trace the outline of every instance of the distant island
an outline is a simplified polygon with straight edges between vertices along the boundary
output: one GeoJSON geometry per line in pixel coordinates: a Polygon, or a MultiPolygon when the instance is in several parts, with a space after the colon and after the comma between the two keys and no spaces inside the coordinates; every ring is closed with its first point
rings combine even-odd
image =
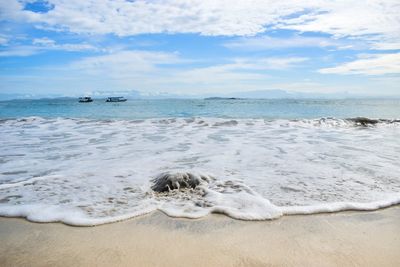
{"type": "Polygon", "coordinates": [[[204,98],[204,100],[241,100],[245,98],[230,97],[206,97],[208,98],[204,98]]]}

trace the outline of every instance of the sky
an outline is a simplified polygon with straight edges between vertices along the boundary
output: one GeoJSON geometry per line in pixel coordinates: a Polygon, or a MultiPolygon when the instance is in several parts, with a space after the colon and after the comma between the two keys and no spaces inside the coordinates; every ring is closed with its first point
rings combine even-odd
{"type": "Polygon", "coordinates": [[[48,1],[16,0],[0,0],[0,94],[25,94],[74,96],[95,94],[99,92],[116,92],[136,90],[148,95],[167,94],[193,95],[208,94],[221,94],[278,89],[294,92],[311,93],[344,93],[373,96],[400,96],[400,0],[343,0],[331,1],[321,0],[285,1],[255,0],[152,0],[52,0],[48,1]]]}

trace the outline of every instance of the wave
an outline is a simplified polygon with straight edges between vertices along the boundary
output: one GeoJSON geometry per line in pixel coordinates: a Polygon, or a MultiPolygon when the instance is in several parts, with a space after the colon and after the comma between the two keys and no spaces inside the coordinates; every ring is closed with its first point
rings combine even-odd
{"type": "Polygon", "coordinates": [[[212,213],[222,213],[237,219],[250,220],[267,220],[293,214],[309,214],[347,210],[372,210],[399,204],[400,181],[398,165],[400,158],[400,121],[396,119],[351,118],[347,119],[327,118],[293,120],[245,119],[200,117],[190,118],[169,118],[134,120],[95,120],[91,119],[26,117],[26,118],[0,120],[0,133],[2,144],[0,155],[0,216],[21,216],[33,221],[59,221],[74,225],[94,225],[122,220],[158,210],[175,217],[199,218],[212,213]]]}
{"type": "Polygon", "coordinates": [[[106,124],[110,124],[110,125],[123,123],[136,124],[144,123],[157,124],[178,124],[182,125],[189,124],[196,124],[204,126],[215,127],[228,126],[247,125],[255,123],[271,124],[275,123],[280,124],[300,125],[337,127],[365,127],[391,125],[400,126],[400,119],[390,119],[361,117],[347,118],[341,119],[343,118],[326,117],[311,119],[274,119],[264,118],[242,119],[219,118],[215,117],[201,117],[179,118],[142,119],[135,119],[131,120],[125,119],[88,119],[63,117],[53,118],[47,118],[36,116],[29,116],[31,117],[13,118],[6,118],[0,119],[0,125],[5,124],[19,126],[31,124],[66,123],[65,122],[81,124],[89,124],[93,123],[106,124]]]}
{"type": "Polygon", "coordinates": [[[152,180],[152,185],[148,193],[149,198],[135,211],[113,216],[91,217],[82,210],[61,205],[32,204],[12,205],[0,205],[0,216],[11,217],[23,217],[32,222],[61,222],[65,224],[76,226],[92,226],[116,222],[147,214],[158,210],[172,217],[196,219],[215,213],[223,214],[235,219],[246,220],[266,220],[277,219],[286,215],[306,215],[347,211],[372,211],[400,204],[400,194],[394,194],[383,200],[368,202],[337,202],[303,206],[276,206],[246,185],[238,181],[230,181],[220,182],[208,175],[196,173],[184,172],[186,173],[162,173],[152,180]],[[191,181],[195,183],[190,185],[191,181]]]}

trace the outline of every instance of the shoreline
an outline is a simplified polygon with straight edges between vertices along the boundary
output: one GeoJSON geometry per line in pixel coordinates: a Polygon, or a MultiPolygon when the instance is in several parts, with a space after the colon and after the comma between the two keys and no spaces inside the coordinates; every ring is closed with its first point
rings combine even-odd
{"type": "Polygon", "coordinates": [[[225,216],[231,219],[247,222],[257,222],[277,220],[289,216],[303,216],[324,215],[351,212],[370,212],[388,209],[395,207],[400,207],[400,202],[398,198],[393,198],[387,200],[377,201],[368,203],[336,202],[333,206],[329,205],[300,206],[290,207],[281,207],[282,213],[279,217],[275,217],[270,219],[246,219],[238,218],[227,213],[219,211],[217,212],[211,212],[203,216],[198,217],[182,216],[171,214],[163,210],[159,209],[142,213],[138,215],[130,215],[128,214],[119,216],[112,218],[108,218],[104,220],[100,219],[97,222],[95,218],[93,223],[80,223],[70,222],[67,220],[58,220],[44,221],[30,218],[30,215],[23,215],[19,212],[10,212],[7,214],[18,214],[20,215],[5,215],[0,212],[0,218],[21,219],[31,223],[48,224],[54,223],[74,227],[93,227],[123,222],[129,220],[137,220],[144,216],[150,216],[154,213],[160,213],[172,219],[195,220],[205,219],[210,216],[225,216]]]}
{"type": "Polygon", "coordinates": [[[0,217],[0,266],[7,266],[165,266],[400,266],[400,256],[397,251],[400,246],[400,205],[374,211],[347,211],[336,213],[324,213],[309,215],[292,215],[269,221],[246,221],[236,220],[223,215],[215,214],[199,219],[172,218],[159,211],[124,221],[92,227],[74,227],[59,223],[32,223],[23,218],[12,218],[0,217]]]}

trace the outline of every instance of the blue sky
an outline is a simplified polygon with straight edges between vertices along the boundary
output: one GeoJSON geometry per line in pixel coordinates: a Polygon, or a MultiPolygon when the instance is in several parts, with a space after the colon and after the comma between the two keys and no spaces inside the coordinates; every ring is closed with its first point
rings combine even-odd
{"type": "Polygon", "coordinates": [[[400,96],[400,6],[399,1],[277,1],[255,0],[231,1],[223,0],[149,1],[101,0],[95,1],[61,0],[50,1],[12,0],[2,0],[0,4],[0,94],[49,94],[71,96],[101,92],[137,90],[149,95],[164,93],[188,95],[219,94],[260,90],[280,89],[288,91],[316,93],[336,93],[347,92],[351,94],[383,96],[400,96]]]}

